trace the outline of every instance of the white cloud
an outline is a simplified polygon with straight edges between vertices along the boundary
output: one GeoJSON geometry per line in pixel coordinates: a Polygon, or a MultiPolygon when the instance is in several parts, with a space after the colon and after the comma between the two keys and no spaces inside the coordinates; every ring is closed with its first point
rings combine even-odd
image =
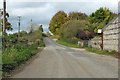
{"type": "Polygon", "coordinates": [[[42,19],[48,19],[51,17],[48,15],[51,15],[47,13],[50,12],[54,12],[54,7],[50,5],[52,4],[47,3],[49,4],[44,5],[46,6],[40,7],[42,6],[35,8],[37,7],[33,8],[27,8],[29,7],[25,8],[18,8],[9,10],[9,12],[11,16],[15,16],[19,15],[25,17],[23,16],[36,17],[38,18],[38,17],[42,19]]]}
{"type": "MultiPolygon", "coordinates": [[[[10,19],[9,19],[13,26],[15,32],[15,29],[16,31],[18,27],[17,26],[18,21],[17,16],[20,15],[22,16],[21,21],[21,26],[25,26],[21,29],[26,29],[26,26],[30,25],[30,21],[31,17],[33,19],[33,23],[39,24],[43,24],[45,26],[43,26],[45,31],[48,31],[48,29],[47,29],[49,25],[50,20],[55,13],[60,10],[62,10],[66,12],[67,13],[71,11],[77,11],[85,13],[89,15],[90,14],[95,11],[101,7],[106,7],[110,9],[110,10],[114,12],[118,12],[118,1],[120,0],[44,0],[44,2],[41,1],[43,0],[7,0],[7,13],[8,11],[10,15],[10,19]]],[[[0,0],[0,5],[2,5],[2,1],[4,0],[0,0]]],[[[1,9],[3,7],[1,6],[0,6],[1,9]]]]}
{"type": "Polygon", "coordinates": [[[120,0],[8,0],[6,1],[13,2],[118,2],[120,0]]]}

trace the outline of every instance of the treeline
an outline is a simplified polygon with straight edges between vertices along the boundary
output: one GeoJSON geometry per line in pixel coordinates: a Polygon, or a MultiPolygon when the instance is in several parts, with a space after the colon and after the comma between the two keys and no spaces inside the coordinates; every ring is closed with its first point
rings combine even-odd
{"type": "Polygon", "coordinates": [[[98,29],[101,29],[113,19],[116,15],[116,14],[112,12],[107,8],[100,8],[93,13],[88,16],[87,14],[79,12],[71,12],[67,14],[63,11],[60,11],[55,14],[52,18],[49,25],[49,30],[55,35],[60,36],[59,39],[62,40],[72,43],[76,43],[79,40],[87,40],[94,37],[94,36],[98,35],[97,32],[98,29]]]}

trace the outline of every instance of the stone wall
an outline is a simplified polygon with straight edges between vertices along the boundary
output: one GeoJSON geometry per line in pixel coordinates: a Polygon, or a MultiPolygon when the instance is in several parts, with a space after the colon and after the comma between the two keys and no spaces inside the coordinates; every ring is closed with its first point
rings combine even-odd
{"type": "Polygon", "coordinates": [[[118,51],[120,55],[120,15],[118,18],[118,33],[119,31],[118,38],[118,51]]]}
{"type": "Polygon", "coordinates": [[[92,45],[90,46],[100,49],[102,49],[102,38],[100,37],[96,37],[88,41],[88,46],[92,45]]]}
{"type": "Polygon", "coordinates": [[[112,20],[114,21],[110,23],[103,31],[103,49],[110,50],[108,51],[116,50],[118,52],[119,47],[118,49],[119,44],[118,46],[120,37],[117,35],[120,35],[120,30],[119,32],[120,26],[118,26],[118,17],[114,20],[112,20]]]}

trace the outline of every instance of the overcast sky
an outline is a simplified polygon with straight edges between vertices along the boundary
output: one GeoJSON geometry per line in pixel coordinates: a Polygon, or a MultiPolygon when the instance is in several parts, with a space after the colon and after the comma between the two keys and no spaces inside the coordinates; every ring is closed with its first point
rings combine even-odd
{"type": "MultiPolygon", "coordinates": [[[[118,13],[118,4],[119,0],[78,0],[80,1],[76,0],[68,0],[70,1],[64,0],[57,0],[57,2],[55,2],[55,0],[51,1],[53,0],[7,0],[7,12],[8,12],[10,16],[9,20],[12,24],[12,26],[14,30],[12,32],[8,32],[10,33],[17,32],[18,26],[18,17],[16,16],[21,16],[21,29],[23,30],[27,30],[27,26],[31,24],[30,20],[32,19],[34,21],[31,23],[38,24],[42,24],[44,29],[44,32],[50,31],[48,30],[49,24],[49,23],[53,15],[60,10],[65,11],[67,13],[74,11],[85,13],[88,15],[89,15],[93,12],[94,12],[101,7],[105,7],[109,8],[112,12],[117,13],[118,13]]],[[[2,8],[2,1],[4,0],[0,0],[0,8],[2,8]]]]}

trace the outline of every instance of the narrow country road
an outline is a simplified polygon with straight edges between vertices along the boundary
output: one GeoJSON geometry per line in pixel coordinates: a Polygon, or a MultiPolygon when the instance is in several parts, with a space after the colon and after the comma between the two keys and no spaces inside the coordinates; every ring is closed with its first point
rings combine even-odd
{"type": "Polygon", "coordinates": [[[118,76],[118,59],[108,56],[103,56],[99,55],[89,52],[85,51],[84,49],[80,49],[72,48],[65,47],[56,43],[56,42],[49,38],[45,38],[44,41],[46,45],[46,47],[44,49],[41,53],[38,53],[38,57],[27,66],[21,71],[12,77],[17,78],[117,78],[118,76]]]}

